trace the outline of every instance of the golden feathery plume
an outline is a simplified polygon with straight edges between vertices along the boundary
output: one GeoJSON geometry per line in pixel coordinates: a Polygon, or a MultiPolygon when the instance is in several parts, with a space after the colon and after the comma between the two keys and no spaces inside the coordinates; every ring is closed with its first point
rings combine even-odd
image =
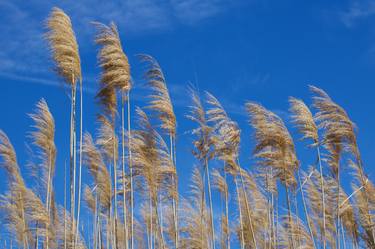
{"type": "Polygon", "coordinates": [[[8,185],[10,186],[10,190],[7,194],[0,196],[0,210],[4,215],[3,221],[5,226],[7,230],[13,233],[19,246],[25,248],[32,244],[32,234],[28,224],[28,220],[26,215],[25,200],[25,196],[26,190],[25,186],[21,185],[16,182],[12,182],[8,185]]]}
{"type": "Polygon", "coordinates": [[[88,169],[94,180],[95,185],[96,189],[96,193],[98,197],[99,202],[104,209],[106,210],[110,207],[111,203],[112,195],[112,187],[110,175],[107,168],[104,163],[102,156],[100,152],[96,146],[91,135],[87,133],[84,136],[83,151],[84,163],[88,169]]]}
{"type": "MultiPolygon", "coordinates": [[[[318,159],[320,175],[321,175],[321,185],[322,193],[321,197],[323,218],[323,248],[326,249],[325,234],[325,190],[323,176],[323,169],[321,160],[320,145],[318,130],[318,128],[315,122],[314,117],[310,110],[307,106],[302,100],[294,98],[293,96],[289,98],[290,107],[290,111],[292,114],[291,118],[293,123],[294,123],[298,130],[302,135],[302,140],[311,139],[312,141],[311,147],[315,147],[316,149],[318,159]]],[[[309,222],[307,226],[311,229],[309,222]]],[[[306,208],[305,210],[307,216],[308,216],[306,208]]]]}
{"type": "Polygon", "coordinates": [[[57,237],[60,242],[60,247],[63,248],[65,244],[67,248],[86,249],[87,247],[82,234],[78,231],[75,231],[76,227],[76,221],[75,219],[71,217],[70,213],[63,208],[61,206],[59,209],[59,216],[64,218],[65,216],[65,221],[61,222],[61,226],[56,227],[57,237]],[[65,227],[67,231],[74,231],[73,235],[74,234],[78,234],[77,239],[78,237],[77,241],[70,233],[68,236],[64,236],[64,229],[65,227]]]}
{"type": "Polygon", "coordinates": [[[100,50],[98,54],[98,58],[100,67],[102,68],[101,81],[103,88],[113,88],[119,90],[129,91],[131,89],[130,72],[130,68],[127,56],[124,52],[122,47],[120,38],[117,27],[113,22],[108,26],[97,22],[93,22],[97,29],[97,34],[95,40],[96,44],[100,45],[100,50]]]}
{"type": "Polygon", "coordinates": [[[144,111],[139,108],[136,111],[139,117],[138,124],[140,129],[134,132],[132,139],[133,161],[133,166],[135,171],[135,175],[144,177],[152,197],[156,202],[158,191],[164,186],[168,175],[175,175],[176,171],[172,161],[168,153],[167,147],[163,139],[151,125],[147,115],[144,111]]]}
{"type": "Polygon", "coordinates": [[[43,243],[43,247],[44,247],[55,248],[57,243],[55,229],[55,225],[59,225],[58,224],[49,213],[47,208],[42,201],[31,189],[25,188],[24,199],[24,203],[25,212],[30,224],[39,224],[35,232],[35,236],[39,238],[44,238],[43,243]]]}
{"type": "Polygon", "coordinates": [[[47,211],[48,218],[48,222],[46,225],[46,248],[53,247],[55,234],[52,228],[53,224],[52,223],[53,221],[50,216],[52,196],[53,190],[53,180],[55,169],[56,152],[56,148],[54,140],[55,129],[55,125],[53,117],[49,110],[48,106],[45,100],[43,99],[37,103],[35,113],[29,115],[35,123],[33,127],[37,129],[31,133],[31,136],[35,145],[39,148],[40,152],[40,157],[42,160],[42,169],[43,181],[45,185],[45,204],[47,211]]]}
{"type": "Polygon", "coordinates": [[[321,180],[321,176],[319,172],[314,167],[310,167],[308,175],[305,175],[305,183],[302,190],[306,193],[307,199],[307,204],[309,208],[309,215],[312,220],[312,226],[313,234],[317,237],[316,235],[319,231],[322,236],[325,230],[325,237],[330,247],[336,247],[336,242],[335,238],[337,230],[335,222],[337,218],[336,214],[337,210],[337,183],[331,178],[327,177],[323,177],[324,183],[324,191],[326,195],[325,202],[325,224],[323,224],[322,202],[321,201],[322,195],[321,180]]]}
{"type": "Polygon", "coordinates": [[[244,183],[246,192],[249,198],[251,205],[251,209],[253,210],[254,222],[256,230],[268,229],[268,225],[269,206],[267,201],[267,197],[263,193],[261,188],[256,180],[256,176],[249,172],[245,170],[241,170],[241,174],[243,175],[244,183]]]}
{"type": "Polygon", "coordinates": [[[157,242],[164,247],[164,237],[162,231],[163,224],[160,224],[159,204],[160,198],[160,193],[165,190],[172,195],[171,197],[176,198],[177,192],[175,192],[173,183],[170,182],[171,176],[176,176],[176,171],[172,159],[169,155],[166,144],[160,135],[151,125],[147,114],[138,107],[136,111],[138,115],[138,122],[139,130],[134,132],[131,143],[133,166],[135,175],[142,184],[144,194],[149,201],[149,205],[152,213],[155,212],[155,217],[152,218],[152,225],[156,217],[156,230],[158,234],[158,238],[157,242]]]}
{"type": "Polygon", "coordinates": [[[46,34],[46,38],[49,43],[50,47],[56,66],[56,70],[61,77],[69,84],[74,85],[77,79],[81,79],[81,72],[80,59],[78,49],[78,45],[76,39],[69,16],[62,11],[61,9],[54,7],[47,20],[47,26],[49,30],[46,34]]]}
{"type": "Polygon", "coordinates": [[[212,186],[220,192],[223,196],[227,194],[228,194],[228,188],[227,183],[223,176],[220,174],[219,170],[215,169],[214,168],[211,172],[212,178],[212,186]]]}
{"type": "Polygon", "coordinates": [[[198,123],[198,127],[192,130],[190,134],[197,136],[197,139],[193,143],[194,147],[193,154],[198,160],[203,161],[207,159],[211,159],[214,155],[214,152],[211,150],[214,145],[214,141],[212,136],[213,128],[208,125],[208,122],[204,108],[200,98],[198,94],[194,89],[190,88],[189,91],[191,98],[193,104],[189,106],[190,110],[189,114],[185,116],[194,122],[198,123]]]}
{"type": "Polygon", "coordinates": [[[293,141],[289,133],[282,120],[277,115],[258,104],[254,103],[247,103],[246,106],[249,114],[251,118],[250,122],[255,131],[255,135],[256,145],[254,151],[254,156],[260,159],[259,164],[260,165],[273,168],[275,176],[287,187],[296,186],[296,180],[293,172],[299,167],[299,163],[296,157],[294,145],[293,141]]]}
{"type": "Polygon", "coordinates": [[[93,191],[88,185],[84,185],[83,190],[84,195],[84,199],[89,210],[94,214],[97,209],[97,205],[95,195],[94,197],[93,191]]]}
{"type": "Polygon", "coordinates": [[[226,167],[228,171],[234,170],[235,172],[239,170],[239,166],[237,162],[238,158],[240,141],[241,130],[239,128],[237,123],[230,119],[220,102],[210,93],[206,92],[207,103],[210,107],[207,111],[208,122],[212,123],[214,128],[215,134],[211,136],[211,140],[214,142],[215,152],[218,158],[226,163],[226,167]]]}
{"type": "Polygon", "coordinates": [[[113,125],[109,119],[104,115],[98,115],[98,118],[100,126],[98,130],[98,134],[96,142],[97,145],[100,149],[103,154],[105,159],[109,162],[113,160],[117,161],[118,155],[118,138],[115,134],[113,125]]]}
{"type": "Polygon", "coordinates": [[[302,100],[294,98],[295,97],[290,97],[289,100],[290,106],[290,110],[293,114],[291,118],[293,122],[296,126],[299,131],[303,136],[302,139],[309,139],[309,138],[313,140],[313,142],[312,146],[316,146],[318,142],[318,129],[315,123],[313,116],[311,112],[304,102],[302,100]]]}
{"type": "Polygon", "coordinates": [[[2,159],[0,163],[0,166],[5,169],[10,180],[8,181],[13,182],[17,182],[22,185],[24,185],[23,181],[17,161],[16,153],[15,152],[14,148],[6,134],[1,130],[0,131],[0,158],[2,159]]]}
{"type": "Polygon", "coordinates": [[[181,240],[180,244],[181,248],[186,249],[195,248],[200,249],[211,248],[209,243],[211,234],[210,227],[210,220],[209,211],[204,200],[204,187],[203,178],[198,168],[194,167],[192,177],[190,188],[191,188],[191,199],[183,199],[181,203],[181,212],[187,213],[190,215],[183,215],[181,218],[181,227],[180,225],[181,240]]]}
{"type": "Polygon", "coordinates": [[[154,58],[149,55],[143,54],[139,56],[142,62],[147,62],[147,69],[145,75],[145,77],[152,90],[152,94],[149,96],[150,102],[147,108],[155,112],[158,116],[161,122],[161,128],[164,130],[174,138],[175,138],[176,134],[176,125],[177,127],[176,119],[172,103],[169,92],[167,86],[165,77],[159,64],[154,58]]]}
{"type": "Polygon", "coordinates": [[[353,242],[354,244],[358,244],[359,234],[358,226],[355,215],[356,215],[354,208],[351,201],[349,199],[348,201],[348,196],[345,192],[341,185],[340,188],[340,217],[342,225],[346,233],[344,234],[345,238],[350,238],[353,242]]]}
{"type": "Polygon", "coordinates": [[[333,101],[323,90],[313,86],[310,86],[310,90],[316,95],[313,96],[314,106],[318,111],[315,116],[315,119],[318,124],[318,127],[323,129],[324,133],[322,143],[325,144],[330,144],[330,146],[342,145],[356,156],[357,160],[360,157],[357,145],[355,132],[356,128],[355,124],[351,121],[348,115],[344,109],[333,101]]]}
{"type": "MultiPolygon", "coordinates": [[[[358,217],[358,224],[362,226],[363,230],[360,233],[360,237],[365,241],[366,245],[370,248],[375,246],[374,239],[373,229],[372,228],[375,222],[375,217],[374,213],[375,209],[375,186],[366,175],[362,172],[362,168],[360,167],[354,162],[350,160],[349,165],[353,170],[352,174],[355,180],[352,184],[353,193],[350,197],[354,198],[355,202],[354,204],[357,210],[358,217]]],[[[349,197],[343,200],[342,205],[349,201],[349,197]]]]}
{"type": "Polygon", "coordinates": [[[295,247],[296,244],[298,248],[311,249],[315,248],[313,242],[311,238],[308,230],[303,221],[296,216],[293,216],[293,219],[288,219],[290,218],[286,216],[282,216],[281,218],[280,216],[282,228],[281,232],[279,243],[278,245],[282,247],[283,248],[291,248],[295,247]],[[294,238],[299,238],[292,242],[293,244],[294,242],[294,246],[290,245],[291,243],[289,239],[287,238],[291,235],[291,233],[294,238]]]}
{"type": "Polygon", "coordinates": [[[6,170],[9,181],[10,190],[8,194],[1,196],[0,203],[1,203],[0,208],[6,215],[5,223],[9,229],[11,231],[16,235],[17,241],[20,246],[27,247],[32,243],[32,235],[29,228],[25,204],[26,206],[27,189],[23,178],[20,172],[19,166],[18,166],[16,153],[13,146],[5,133],[0,129],[0,166],[6,170]]]}
{"type": "MultiPolygon", "coordinates": [[[[365,186],[363,190],[362,190],[367,212],[371,212],[369,196],[366,190],[366,178],[363,171],[363,167],[356,136],[356,127],[349,117],[345,110],[331,99],[328,94],[321,89],[310,85],[310,89],[313,94],[314,107],[318,110],[315,116],[319,128],[323,129],[323,137],[322,142],[329,153],[327,162],[331,165],[330,166],[338,186],[342,185],[340,182],[341,174],[340,159],[342,156],[343,152],[347,151],[353,154],[356,160],[356,164],[361,169],[358,171],[360,174],[360,184],[365,186]]],[[[373,225],[363,228],[370,235],[369,239],[373,241],[371,243],[375,245],[375,239],[373,225]]],[[[338,188],[337,196],[337,219],[340,219],[340,200],[341,194],[340,188],[338,188]]],[[[373,224],[369,213],[364,215],[367,219],[366,223],[373,224]]],[[[337,231],[337,238],[339,234],[339,231],[337,231]]],[[[339,239],[337,243],[341,243],[339,239]]]]}
{"type": "Polygon", "coordinates": [[[42,160],[42,165],[44,180],[46,186],[45,190],[50,193],[47,193],[47,198],[50,194],[52,190],[52,179],[54,175],[55,169],[56,152],[57,152],[54,140],[55,130],[55,124],[54,119],[45,100],[43,98],[37,103],[35,113],[29,115],[35,123],[33,126],[36,130],[31,133],[31,137],[33,141],[33,144],[37,146],[40,150],[40,157],[42,160]]]}

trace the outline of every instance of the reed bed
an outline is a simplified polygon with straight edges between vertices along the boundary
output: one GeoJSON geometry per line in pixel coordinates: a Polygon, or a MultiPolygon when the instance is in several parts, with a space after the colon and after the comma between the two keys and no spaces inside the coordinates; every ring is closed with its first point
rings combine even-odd
{"type": "Polygon", "coordinates": [[[5,230],[0,232],[2,248],[91,249],[177,248],[181,249],[250,248],[260,249],[375,248],[375,186],[367,176],[357,140],[357,129],[349,114],[324,91],[314,86],[309,87],[312,95],[311,108],[300,99],[289,97],[290,117],[288,125],[275,113],[258,103],[249,102],[244,105],[253,134],[251,140],[254,145],[251,155],[255,164],[250,167],[241,164],[240,155],[241,130],[237,122],[233,120],[216,97],[208,92],[202,94],[191,87],[188,91],[192,99],[186,118],[194,122],[195,127],[191,130],[192,152],[197,161],[192,169],[189,186],[190,192],[184,195],[179,192],[176,141],[178,137],[177,122],[166,78],[158,61],[149,55],[140,55],[139,60],[145,64],[144,78],[150,93],[146,98],[147,104],[131,113],[131,92],[132,86],[130,66],[120,38],[119,30],[115,24],[93,23],[97,33],[94,39],[98,47],[98,64],[101,69],[100,81],[97,93],[97,131],[83,133],[83,81],[78,46],[69,16],[62,9],[54,8],[47,20],[46,39],[49,45],[56,72],[70,88],[70,128],[68,170],[64,169],[64,186],[55,186],[56,159],[55,122],[47,102],[41,98],[30,117],[34,124],[29,135],[32,142],[31,148],[35,156],[31,167],[21,167],[40,179],[34,184],[25,181],[17,161],[16,152],[4,131],[0,130],[0,168],[6,173],[7,189],[0,197],[1,221],[5,230]],[[305,149],[317,159],[304,166],[296,155],[295,141],[287,127],[292,127],[308,147],[305,149]],[[55,188],[64,188],[64,204],[56,202],[55,188]],[[82,171],[87,171],[91,178],[82,181],[82,171]],[[76,106],[78,84],[80,105],[76,106]],[[83,207],[88,215],[80,215],[83,207]],[[343,185],[343,175],[349,184],[343,185]],[[76,114],[77,110],[80,114],[78,124],[76,114]]]}

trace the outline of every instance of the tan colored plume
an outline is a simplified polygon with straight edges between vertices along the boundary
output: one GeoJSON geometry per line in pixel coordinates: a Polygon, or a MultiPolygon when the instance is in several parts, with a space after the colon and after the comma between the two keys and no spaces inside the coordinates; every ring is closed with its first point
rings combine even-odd
{"type": "Polygon", "coordinates": [[[56,66],[56,70],[61,77],[68,83],[74,85],[77,79],[81,79],[81,73],[80,58],[79,54],[77,41],[73,30],[71,21],[68,15],[62,10],[58,8],[54,7],[51,12],[47,20],[47,25],[48,31],[46,34],[46,38],[49,43],[53,58],[56,66]]]}

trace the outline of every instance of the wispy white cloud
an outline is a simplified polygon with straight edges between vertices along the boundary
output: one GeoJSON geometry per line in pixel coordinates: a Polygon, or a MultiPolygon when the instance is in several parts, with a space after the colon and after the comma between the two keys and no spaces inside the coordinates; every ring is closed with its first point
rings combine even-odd
{"type": "Polygon", "coordinates": [[[229,1],[221,0],[171,0],[171,6],[173,10],[174,15],[182,22],[186,24],[194,24],[200,21],[205,19],[216,15],[224,11],[225,11],[229,1]]]}
{"type": "MultiPolygon", "coordinates": [[[[29,84],[35,84],[47,86],[64,88],[66,85],[62,82],[58,80],[48,79],[49,78],[36,77],[25,75],[6,73],[0,72],[0,77],[7,80],[11,80],[14,82],[19,82],[29,84]]],[[[83,88],[83,91],[89,94],[95,94],[95,89],[91,87],[86,84],[83,88]]]]}
{"type": "Polygon", "coordinates": [[[0,1],[0,41],[0,72],[16,75],[17,74],[26,75],[31,78],[49,78],[51,65],[46,44],[43,40],[44,21],[53,6],[61,7],[71,16],[81,51],[90,52],[92,48],[93,27],[90,23],[94,21],[108,22],[112,21],[116,22],[122,34],[128,36],[143,36],[157,32],[163,32],[174,29],[181,25],[196,25],[202,21],[231,9],[232,4],[241,0],[165,0],[131,0],[113,1],[91,0],[73,0],[57,1],[31,0],[26,2],[22,0],[16,0],[8,1],[0,1]]]}
{"type": "Polygon", "coordinates": [[[341,11],[339,15],[341,20],[344,24],[346,26],[349,28],[353,27],[358,21],[362,20],[375,15],[375,1],[373,0],[354,0],[356,1],[351,1],[349,5],[345,10],[341,11]]]}

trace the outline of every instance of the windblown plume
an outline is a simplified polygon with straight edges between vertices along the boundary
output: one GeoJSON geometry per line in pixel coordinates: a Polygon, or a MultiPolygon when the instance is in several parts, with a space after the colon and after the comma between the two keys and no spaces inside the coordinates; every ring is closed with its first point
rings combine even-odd
{"type": "Polygon", "coordinates": [[[99,202],[106,211],[110,206],[111,201],[112,197],[112,187],[110,175],[105,165],[100,152],[95,145],[92,136],[87,133],[84,136],[83,153],[84,159],[84,163],[87,167],[92,177],[93,177],[96,189],[96,193],[98,196],[99,202]]]}
{"type": "Polygon", "coordinates": [[[313,140],[313,142],[312,146],[316,146],[318,142],[318,129],[315,123],[313,116],[311,112],[304,102],[302,100],[294,98],[295,97],[290,97],[289,100],[290,106],[290,110],[293,114],[291,118],[293,122],[296,126],[301,134],[303,135],[302,139],[309,139],[309,138],[313,140]]]}
{"type": "Polygon", "coordinates": [[[167,86],[165,77],[159,64],[154,58],[149,55],[140,55],[141,62],[147,62],[147,69],[145,75],[145,77],[152,90],[152,93],[149,97],[151,100],[148,108],[157,114],[161,122],[161,128],[164,130],[174,138],[176,135],[176,119],[173,107],[167,86]]]}
{"type": "Polygon", "coordinates": [[[314,86],[310,86],[310,90],[315,94],[313,98],[314,106],[318,111],[315,116],[315,119],[318,123],[318,127],[324,129],[322,144],[329,144],[330,147],[336,146],[342,146],[346,149],[354,154],[357,160],[360,160],[360,156],[357,144],[355,132],[356,126],[350,119],[348,115],[344,109],[333,101],[324,91],[314,86]]]}
{"type": "Polygon", "coordinates": [[[197,138],[193,143],[194,147],[193,154],[198,160],[203,161],[211,158],[214,156],[214,152],[211,150],[214,145],[214,141],[212,136],[213,128],[208,125],[205,111],[202,104],[201,100],[198,94],[194,89],[190,88],[189,90],[193,105],[189,106],[190,112],[186,117],[199,125],[199,126],[191,131],[192,135],[198,136],[197,138]]]}
{"type": "MultiPolygon", "coordinates": [[[[58,220],[54,219],[53,215],[49,215],[47,208],[42,201],[31,189],[25,188],[24,191],[24,207],[26,216],[30,224],[38,224],[38,229],[34,231],[34,237],[36,234],[39,238],[43,238],[43,243],[44,243],[43,247],[47,247],[46,246],[48,238],[48,242],[49,248],[56,248],[56,244],[57,242],[56,237],[56,233],[55,229],[59,223],[58,220]]],[[[50,199],[54,202],[53,198],[50,199]]]]}
{"type": "Polygon", "coordinates": [[[206,92],[207,103],[210,107],[207,111],[208,122],[212,124],[215,133],[211,136],[211,140],[214,142],[215,152],[219,159],[224,161],[229,172],[239,170],[238,160],[240,140],[241,131],[239,128],[237,123],[230,119],[220,102],[210,93],[206,92]]]}
{"type": "MultiPolygon", "coordinates": [[[[322,195],[321,180],[321,176],[319,172],[314,168],[310,167],[308,175],[305,175],[306,180],[302,190],[306,192],[307,199],[307,203],[309,208],[309,215],[312,220],[312,226],[313,234],[315,235],[318,233],[323,234],[323,218],[321,197],[322,195]]],[[[336,247],[335,234],[336,236],[336,226],[335,222],[337,217],[336,218],[337,204],[337,184],[332,178],[324,177],[324,186],[326,195],[325,202],[325,207],[326,230],[325,228],[327,242],[332,248],[336,247]]]]}
{"type": "Polygon", "coordinates": [[[96,200],[92,190],[88,185],[85,185],[83,189],[84,195],[84,199],[88,208],[91,212],[91,213],[95,213],[97,206],[96,200]]]}
{"type": "Polygon", "coordinates": [[[223,196],[227,194],[228,194],[228,188],[227,183],[224,178],[217,169],[213,169],[211,172],[212,178],[212,186],[218,190],[223,196]]]}
{"type": "Polygon", "coordinates": [[[299,163],[296,157],[293,140],[283,122],[277,115],[258,104],[254,103],[247,103],[246,106],[251,119],[250,122],[255,131],[256,146],[254,150],[254,156],[260,159],[259,165],[272,168],[275,175],[287,187],[296,185],[296,180],[293,172],[299,167],[299,163]]]}
{"type": "MultiPolygon", "coordinates": [[[[156,228],[158,240],[156,242],[160,246],[164,246],[164,238],[162,232],[162,224],[160,224],[159,204],[160,198],[160,193],[163,193],[163,190],[173,195],[173,198],[176,198],[173,185],[170,181],[172,176],[176,176],[176,170],[173,164],[172,158],[169,155],[166,144],[165,144],[163,139],[151,125],[145,112],[139,108],[137,108],[139,130],[134,131],[131,142],[132,158],[132,163],[134,171],[134,175],[139,184],[142,195],[149,200],[150,216],[145,215],[145,220],[150,222],[150,229],[156,228]]],[[[150,231],[152,237],[153,231],[150,231]]]]}
{"type": "Polygon", "coordinates": [[[105,116],[104,115],[100,115],[99,114],[98,119],[100,126],[98,130],[98,136],[96,142],[97,146],[99,147],[103,155],[104,155],[104,159],[110,162],[113,160],[117,161],[118,155],[118,138],[115,134],[114,131],[114,127],[110,120],[105,116]]]}
{"type": "Polygon", "coordinates": [[[281,223],[282,227],[281,230],[281,234],[279,237],[279,244],[277,244],[283,248],[292,248],[309,249],[313,249],[314,245],[307,228],[303,222],[303,221],[298,218],[299,217],[294,216],[293,219],[289,219],[289,217],[285,216],[283,216],[279,219],[281,219],[281,223]],[[287,238],[290,236],[297,238],[292,242],[287,238]],[[295,243],[292,246],[291,243],[295,243]]]}
{"type": "Polygon", "coordinates": [[[85,243],[84,239],[80,232],[75,230],[76,228],[75,223],[76,225],[76,222],[74,218],[73,220],[70,214],[70,213],[61,207],[60,206],[59,211],[60,217],[65,217],[65,221],[61,222],[59,226],[55,229],[57,229],[57,236],[60,242],[59,248],[64,248],[64,245],[68,246],[67,247],[67,248],[86,249],[87,247],[85,243]],[[78,236],[76,241],[74,238],[70,233],[68,236],[64,236],[64,223],[67,231],[75,231],[73,234],[77,232],[78,236]]]}
{"type": "Polygon", "coordinates": [[[10,191],[6,195],[2,195],[0,199],[0,211],[5,214],[2,221],[7,229],[14,235],[19,246],[26,248],[31,242],[32,235],[28,225],[28,221],[26,216],[25,207],[25,187],[15,182],[10,184],[10,191]]]}
{"type": "MultiPolygon", "coordinates": [[[[355,206],[357,210],[358,219],[358,223],[363,229],[360,233],[360,235],[369,248],[375,246],[374,239],[373,229],[372,228],[375,223],[375,187],[368,177],[363,173],[361,168],[355,162],[351,161],[348,163],[353,170],[353,176],[355,180],[352,184],[353,194],[350,196],[355,198],[355,206]]],[[[344,204],[349,200],[345,199],[344,204]]]]}
{"type": "Polygon", "coordinates": [[[194,168],[193,171],[191,187],[191,200],[183,199],[181,205],[181,212],[187,213],[190,215],[183,215],[181,218],[181,224],[180,228],[181,236],[181,248],[186,249],[194,249],[192,248],[201,249],[210,248],[209,243],[211,231],[210,230],[210,222],[209,213],[208,209],[204,200],[204,185],[202,176],[199,171],[198,168],[194,168]]]}
{"type": "Polygon", "coordinates": [[[16,182],[20,184],[24,185],[23,181],[17,161],[16,153],[15,152],[14,148],[6,134],[1,130],[0,131],[0,158],[2,159],[0,162],[0,166],[6,170],[8,175],[9,181],[12,182],[16,182]]]}
{"type": "Polygon", "coordinates": [[[151,194],[151,198],[156,202],[157,194],[168,178],[168,175],[176,174],[175,168],[170,158],[164,142],[162,138],[150,124],[148,117],[144,111],[138,108],[137,113],[139,118],[138,122],[140,130],[135,131],[132,138],[133,162],[133,166],[135,170],[135,174],[143,177],[147,184],[148,190],[151,194]]]}
{"type": "Polygon", "coordinates": [[[54,7],[47,20],[47,25],[48,31],[46,34],[46,38],[49,43],[58,74],[69,84],[74,85],[77,79],[81,79],[81,72],[80,59],[78,49],[78,45],[76,39],[69,16],[62,11],[61,9],[54,7]]]}
{"type": "Polygon", "coordinates": [[[104,87],[102,86],[96,95],[96,99],[97,98],[100,105],[103,109],[103,112],[111,117],[111,119],[114,119],[117,113],[117,100],[116,91],[114,88],[108,87],[104,87]]]}
{"type": "MultiPolygon", "coordinates": [[[[30,114],[31,119],[34,121],[34,125],[35,131],[31,132],[31,137],[33,141],[33,144],[39,148],[40,152],[39,156],[41,160],[41,167],[44,181],[45,185],[45,191],[52,191],[52,179],[54,175],[55,170],[56,150],[55,141],[54,143],[55,127],[54,118],[50,112],[47,104],[45,100],[41,99],[36,105],[36,109],[34,114],[30,114]]],[[[50,201],[46,199],[47,203],[50,201]]],[[[51,193],[47,193],[48,196],[51,193]]]]}
{"type": "Polygon", "coordinates": [[[267,197],[263,193],[261,188],[256,180],[256,176],[249,172],[245,170],[240,170],[244,180],[245,189],[246,193],[249,197],[250,202],[251,206],[250,209],[252,210],[254,217],[254,222],[255,226],[254,226],[257,231],[261,231],[268,228],[268,222],[269,206],[267,201],[267,197]]]}
{"type": "Polygon", "coordinates": [[[340,203],[340,217],[342,225],[346,232],[346,236],[344,237],[349,238],[355,243],[353,244],[358,244],[359,234],[358,225],[355,216],[355,211],[353,206],[351,200],[348,199],[348,195],[345,192],[341,185],[340,188],[340,199],[339,197],[340,203]]]}
{"type": "MultiPolygon", "coordinates": [[[[240,179],[243,179],[243,188],[239,189],[239,193],[236,198],[239,198],[239,204],[241,209],[244,238],[245,245],[247,245],[252,248],[255,247],[255,242],[256,240],[258,245],[268,245],[264,247],[268,248],[271,242],[267,237],[265,240],[264,236],[269,230],[270,226],[270,222],[269,218],[270,208],[268,204],[267,199],[260,190],[255,180],[254,176],[245,170],[241,169],[239,173],[242,175],[240,179]]],[[[240,231],[238,229],[238,234],[240,231]]]]}
{"type": "Polygon", "coordinates": [[[122,47],[120,38],[117,27],[113,22],[108,26],[101,23],[95,22],[94,24],[97,29],[97,34],[95,40],[96,44],[100,46],[100,50],[98,54],[99,65],[102,69],[101,82],[103,87],[108,88],[115,88],[115,89],[128,91],[131,89],[130,74],[130,68],[127,56],[124,52],[122,47]]]}
{"type": "Polygon", "coordinates": [[[101,67],[102,71],[100,82],[100,89],[96,96],[99,102],[104,109],[105,113],[110,115],[113,120],[116,113],[117,101],[116,90],[121,90],[128,91],[131,89],[130,72],[130,68],[127,57],[123,50],[116,25],[112,22],[109,27],[101,23],[95,22],[94,24],[97,29],[97,34],[95,40],[96,44],[100,46],[100,49],[97,56],[99,65],[101,67]]]}

